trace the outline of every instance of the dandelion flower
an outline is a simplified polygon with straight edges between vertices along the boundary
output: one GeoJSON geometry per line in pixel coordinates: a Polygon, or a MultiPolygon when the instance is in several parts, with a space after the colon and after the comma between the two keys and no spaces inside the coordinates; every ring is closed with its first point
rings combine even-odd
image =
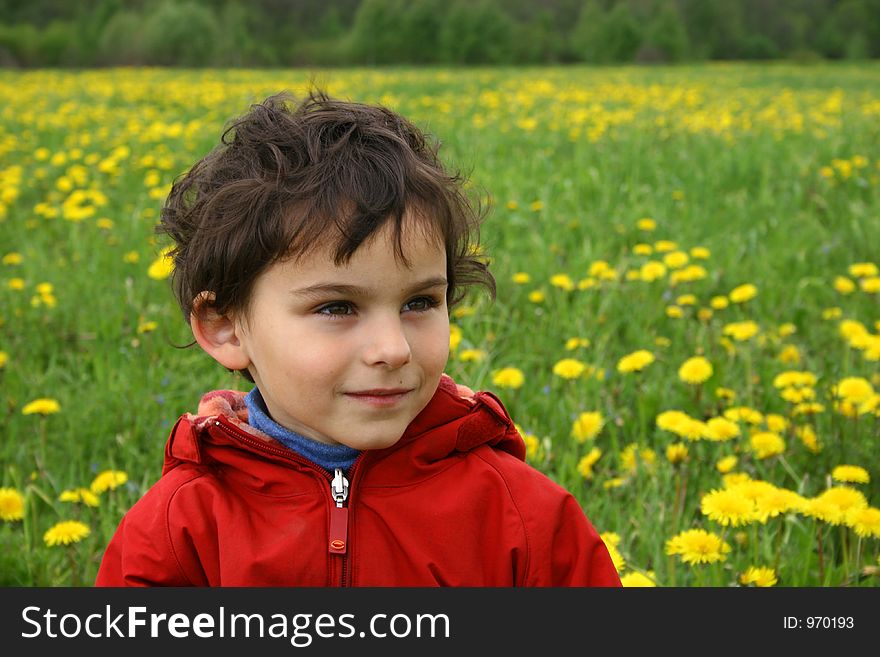
{"type": "Polygon", "coordinates": [[[601,432],[605,422],[604,418],[600,412],[582,412],[575,421],[573,425],[571,435],[580,443],[593,439],[601,432]]]}
{"type": "Polygon", "coordinates": [[[841,482],[858,483],[862,483],[866,484],[870,482],[870,477],[868,471],[859,466],[849,465],[841,465],[834,468],[831,474],[832,479],[841,482]]]}
{"type": "Polygon", "coordinates": [[[721,442],[730,440],[739,436],[741,432],[738,424],[724,417],[715,417],[706,421],[707,433],[708,439],[712,441],[721,442]]]}
{"type": "Polygon", "coordinates": [[[449,345],[450,351],[455,351],[458,347],[463,337],[463,333],[461,328],[455,324],[451,324],[449,328],[450,332],[449,345]]]}
{"type": "Polygon", "coordinates": [[[150,278],[156,280],[163,280],[167,278],[173,273],[174,267],[174,260],[171,254],[173,247],[165,247],[160,253],[158,257],[152,262],[148,269],[147,273],[150,278]]]}
{"type": "Polygon", "coordinates": [[[849,266],[848,272],[852,277],[857,278],[876,277],[880,272],[876,264],[869,262],[862,263],[855,263],[849,266]]]}
{"type": "Polygon", "coordinates": [[[580,459],[577,465],[577,471],[586,479],[591,479],[594,475],[592,468],[601,457],[602,453],[598,448],[593,448],[589,453],[580,459]]]}
{"type": "Polygon", "coordinates": [[[648,232],[654,231],[658,225],[654,219],[648,217],[639,219],[636,223],[637,229],[648,232]]]}
{"type": "Polygon", "coordinates": [[[737,464],[738,460],[737,456],[729,455],[718,460],[716,464],[716,468],[720,473],[725,474],[730,473],[737,464]]]}
{"type": "Polygon", "coordinates": [[[764,567],[749,567],[745,572],[741,574],[740,579],[741,584],[746,585],[752,584],[758,587],[771,587],[777,584],[778,580],[775,572],[772,568],[764,567]]]}
{"type": "Polygon", "coordinates": [[[868,503],[864,494],[853,488],[846,486],[836,486],[828,489],[819,495],[816,499],[833,504],[839,508],[842,513],[845,513],[852,509],[863,509],[868,507],[868,503]]]}
{"type": "Polygon", "coordinates": [[[841,276],[837,276],[834,280],[833,284],[834,290],[843,295],[848,295],[854,292],[856,288],[855,284],[851,279],[841,276]]]}
{"type": "Polygon", "coordinates": [[[712,376],[713,370],[711,363],[705,358],[701,356],[697,356],[687,359],[681,366],[678,371],[679,378],[684,382],[693,385],[698,385],[703,383],[712,376]]]}
{"type": "Polygon", "coordinates": [[[535,290],[530,292],[528,296],[529,301],[533,303],[542,303],[545,299],[545,293],[541,290],[535,290]]]}
{"type": "Polygon", "coordinates": [[[616,533],[610,532],[603,532],[600,536],[604,543],[608,551],[612,561],[618,573],[622,571],[626,563],[624,558],[618,549],[620,538],[616,533]]]}
{"type": "Polygon", "coordinates": [[[531,280],[531,275],[525,272],[518,272],[513,275],[512,280],[515,284],[521,285],[524,284],[528,284],[531,280]]]}
{"type": "Polygon", "coordinates": [[[565,379],[577,379],[583,374],[586,368],[585,364],[575,359],[568,358],[558,361],[553,368],[553,373],[558,376],[565,379]]]}
{"type": "Polygon", "coordinates": [[[639,572],[633,571],[620,576],[621,583],[623,587],[656,587],[657,585],[655,580],[651,576],[639,572]]]}
{"type": "Polygon", "coordinates": [[[464,349],[459,355],[459,359],[463,362],[482,362],[486,358],[486,354],[484,351],[477,349],[464,349]]]}
{"type": "Polygon", "coordinates": [[[518,389],[524,384],[524,374],[520,369],[513,367],[506,367],[495,372],[492,378],[493,384],[501,388],[518,389]]]}
{"type": "Polygon", "coordinates": [[[97,495],[109,490],[114,490],[119,486],[125,484],[128,480],[128,475],[123,471],[107,470],[98,474],[94,479],[90,485],[91,492],[97,495]]]}
{"type": "Polygon", "coordinates": [[[90,490],[85,488],[78,488],[63,491],[59,496],[59,501],[63,502],[82,503],[90,507],[98,507],[100,503],[97,495],[90,490]]]}
{"type": "Polygon", "coordinates": [[[644,350],[638,350],[620,359],[617,364],[617,370],[622,373],[626,373],[642,371],[646,367],[656,360],[654,356],[650,351],[644,350]]]}
{"type": "Polygon", "coordinates": [[[641,266],[639,270],[639,275],[640,279],[646,282],[651,282],[659,279],[666,275],[667,269],[665,265],[656,261],[648,261],[641,266]]]}
{"type": "Polygon", "coordinates": [[[702,513],[714,521],[724,526],[731,526],[735,527],[749,523],[757,519],[756,509],[754,501],[744,496],[736,489],[724,489],[712,491],[703,496],[700,503],[702,513]]]}
{"type": "Polygon", "coordinates": [[[756,297],[758,291],[755,285],[749,284],[741,285],[735,288],[729,294],[730,301],[734,303],[743,303],[756,297]]]}
{"type": "Polygon", "coordinates": [[[3,369],[6,365],[8,361],[9,357],[7,353],[4,351],[0,351],[0,369],[3,369]]]}
{"type": "Polygon", "coordinates": [[[693,564],[712,563],[724,560],[731,549],[729,545],[718,536],[714,534],[701,529],[691,529],[682,532],[667,541],[665,547],[666,555],[678,555],[686,563],[693,564]]]}
{"type": "Polygon", "coordinates": [[[863,538],[880,538],[880,509],[872,507],[854,508],[847,511],[844,517],[844,521],[846,525],[854,530],[857,535],[863,538]]]}
{"type": "Polygon", "coordinates": [[[728,307],[729,301],[727,297],[721,296],[715,296],[710,299],[710,306],[715,310],[722,310],[728,307]]]}
{"type": "Polygon", "coordinates": [[[874,395],[874,391],[870,382],[861,377],[848,377],[841,380],[833,389],[835,396],[856,403],[862,403],[874,395]]]}
{"type": "Polygon", "coordinates": [[[692,258],[705,260],[710,258],[711,254],[710,250],[705,247],[701,247],[697,246],[699,247],[694,247],[690,250],[690,254],[692,258]]]}
{"type": "Polygon", "coordinates": [[[814,430],[810,425],[803,425],[805,426],[795,428],[795,434],[801,441],[808,450],[815,454],[820,452],[821,448],[814,430]]]}
{"type": "Polygon", "coordinates": [[[674,433],[678,433],[678,428],[686,421],[691,419],[686,413],[676,410],[670,410],[660,413],[656,418],[656,425],[660,428],[674,433]]]}
{"type": "Polygon", "coordinates": [[[676,465],[685,461],[688,456],[688,449],[686,445],[682,443],[674,443],[666,447],[666,458],[671,464],[676,465]]]}
{"type": "Polygon", "coordinates": [[[567,340],[565,344],[565,349],[568,351],[572,351],[582,347],[585,348],[590,346],[590,340],[586,338],[572,337],[567,340]]]}
{"type": "Polygon", "coordinates": [[[575,285],[572,279],[566,274],[555,274],[550,279],[550,284],[553,286],[566,291],[571,291],[575,289],[575,285]]]}
{"type": "Polygon", "coordinates": [[[8,522],[21,520],[24,516],[24,498],[16,489],[4,487],[0,489],[0,519],[8,522]]]}
{"type": "Polygon", "coordinates": [[[781,436],[773,432],[767,431],[761,431],[752,435],[750,439],[750,446],[758,459],[765,459],[783,453],[785,449],[785,443],[781,436]]]}
{"type": "Polygon", "coordinates": [[[90,528],[85,524],[78,521],[63,521],[56,524],[46,531],[43,538],[47,546],[66,545],[78,542],[90,534],[90,528]]]}
{"type": "Polygon", "coordinates": [[[40,398],[30,402],[23,407],[22,414],[26,415],[37,414],[45,415],[54,414],[60,412],[60,405],[55,399],[47,398],[40,398]]]}
{"type": "Polygon", "coordinates": [[[750,339],[760,332],[760,327],[755,321],[748,320],[741,322],[735,322],[727,324],[722,328],[722,333],[726,336],[733,337],[734,340],[742,342],[750,339]]]}

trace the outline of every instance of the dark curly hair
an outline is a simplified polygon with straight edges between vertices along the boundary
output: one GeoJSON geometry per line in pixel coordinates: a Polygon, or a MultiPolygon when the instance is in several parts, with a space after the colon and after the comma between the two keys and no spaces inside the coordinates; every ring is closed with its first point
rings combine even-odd
{"type": "Polygon", "coordinates": [[[483,284],[494,298],[495,282],[484,259],[477,252],[478,229],[482,216],[463,193],[463,176],[447,171],[436,154],[439,147],[410,122],[386,108],[332,99],[315,90],[298,105],[288,93],[271,96],[234,121],[223,133],[220,144],[175,182],[163,208],[159,230],[174,239],[172,287],[186,319],[206,308],[194,302],[202,292],[210,292],[206,302],[215,313],[247,312],[253,286],[257,278],[274,262],[303,255],[316,245],[331,249],[337,266],[349,260],[357,249],[388,222],[393,222],[397,256],[405,261],[401,236],[405,212],[418,219],[422,231],[443,241],[447,257],[448,301],[450,307],[461,299],[468,284],[483,284]]]}

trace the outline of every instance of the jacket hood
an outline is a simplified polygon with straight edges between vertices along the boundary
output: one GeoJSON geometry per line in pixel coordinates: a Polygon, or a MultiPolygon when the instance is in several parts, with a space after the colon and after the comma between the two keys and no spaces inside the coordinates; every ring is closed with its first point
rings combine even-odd
{"type": "MultiPolygon", "coordinates": [[[[462,396],[454,381],[443,374],[437,389],[428,404],[410,424],[398,442],[388,448],[368,451],[372,461],[384,461],[389,465],[431,469],[431,465],[459,453],[466,453],[484,445],[506,452],[520,460],[525,460],[525,445],[501,401],[491,392],[477,392],[470,396],[462,396]]],[[[292,451],[264,433],[248,424],[248,412],[245,402],[245,392],[230,390],[218,390],[204,394],[195,413],[181,416],[171,433],[166,447],[163,474],[182,463],[206,465],[226,462],[230,447],[258,452],[266,459],[290,463],[292,451]],[[224,427],[234,426],[239,439],[235,440],[224,427]]]]}

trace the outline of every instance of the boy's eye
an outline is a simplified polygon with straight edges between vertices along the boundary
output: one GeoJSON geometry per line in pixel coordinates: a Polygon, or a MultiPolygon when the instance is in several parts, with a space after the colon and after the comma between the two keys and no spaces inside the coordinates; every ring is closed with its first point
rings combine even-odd
{"type": "Polygon", "coordinates": [[[354,310],[351,304],[347,302],[331,302],[318,309],[318,313],[320,314],[337,317],[338,316],[344,316],[353,314],[354,310]]]}
{"type": "Polygon", "coordinates": [[[431,297],[417,297],[404,304],[403,311],[424,312],[439,305],[439,302],[435,299],[431,297]]]}

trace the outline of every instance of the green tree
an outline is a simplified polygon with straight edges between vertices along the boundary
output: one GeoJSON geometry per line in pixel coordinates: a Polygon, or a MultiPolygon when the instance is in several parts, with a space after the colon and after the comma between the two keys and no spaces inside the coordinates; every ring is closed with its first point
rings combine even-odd
{"type": "Polygon", "coordinates": [[[142,29],[144,22],[144,17],[139,13],[128,10],[123,10],[113,15],[108,21],[102,33],[98,43],[97,56],[98,63],[109,65],[136,65],[144,63],[144,54],[142,40],[142,29]]]}
{"type": "Polygon", "coordinates": [[[220,41],[220,26],[213,12],[192,0],[187,0],[179,3],[172,0],[167,0],[148,16],[143,27],[143,40],[145,56],[149,64],[177,66],[201,66],[213,64],[218,42],[220,41]]]}
{"type": "Polygon", "coordinates": [[[401,61],[401,38],[400,34],[403,29],[403,4],[398,0],[363,0],[355,16],[351,39],[352,54],[360,62],[366,64],[386,64],[401,61]]]}
{"type": "Polygon", "coordinates": [[[511,61],[514,26],[513,20],[493,0],[478,0],[474,2],[467,0],[456,0],[447,13],[440,36],[440,46],[446,62],[457,64],[497,64],[511,61]]]}
{"type": "Polygon", "coordinates": [[[674,4],[670,2],[665,2],[658,11],[647,30],[642,52],[650,49],[652,57],[663,61],[678,62],[683,60],[688,55],[689,43],[687,32],[680,14],[674,4]]]}

